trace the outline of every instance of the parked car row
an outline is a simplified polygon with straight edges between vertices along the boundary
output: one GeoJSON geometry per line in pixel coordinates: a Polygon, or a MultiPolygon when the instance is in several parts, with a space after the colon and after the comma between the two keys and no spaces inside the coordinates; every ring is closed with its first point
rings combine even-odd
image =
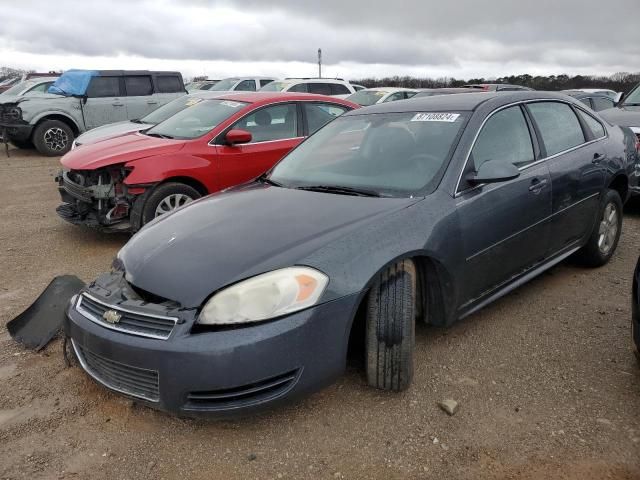
{"type": "Polygon", "coordinates": [[[622,204],[638,186],[638,140],[629,128],[612,125],[581,100],[559,93],[465,88],[438,94],[401,89],[381,95],[363,90],[350,97],[369,106],[330,96],[284,92],[200,92],[177,99],[136,122],[103,127],[79,137],[75,148],[61,159],[63,170],[57,180],[63,202],[57,212],[69,222],[112,231],[138,231],[118,254],[112,268],[71,299],[65,329],[82,369],[104,386],[153,407],[181,415],[231,416],[277,405],[328,385],[344,371],[349,338],[362,330],[368,383],[373,387],[395,391],[406,389],[412,382],[416,319],[431,325],[450,326],[571,255],[592,268],[606,264],[614,253],[622,230],[622,204]],[[400,101],[379,101],[395,93],[414,97],[400,101]]]}

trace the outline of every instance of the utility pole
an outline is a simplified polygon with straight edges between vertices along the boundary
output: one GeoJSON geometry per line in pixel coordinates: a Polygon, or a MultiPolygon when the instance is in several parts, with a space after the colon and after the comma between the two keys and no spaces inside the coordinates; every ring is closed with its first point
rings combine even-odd
{"type": "Polygon", "coordinates": [[[321,78],[322,78],[322,51],[320,47],[318,50],[318,77],[321,78]]]}

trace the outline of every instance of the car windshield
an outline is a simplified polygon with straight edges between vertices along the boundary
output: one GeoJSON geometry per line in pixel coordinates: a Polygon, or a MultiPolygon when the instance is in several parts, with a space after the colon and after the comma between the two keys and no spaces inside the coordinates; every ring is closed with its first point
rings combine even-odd
{"type": "Polygon", "coordinates": [[[33,86],[38,82],[36,81],[23,81],[25,82],[20,82],[17,84],[6,90],[3,94],[8,95],[19,95],[22,91],[32,87],[33,86]]]}
{"type": "Polygon", "coordinates": [[[141,123],[156,125],[166,120],[182,110],[195,105],[204,100],[205,99],[194,96],[188,95],[176,99],[158,108],[146,116],[139,119],[141,123]]]}
{"type": "Polygon", "coordinates": [[[239,80],[238,78],[229,78],[220,81],[213,85],[209,90],[214,91],[230,91],[239,80]]]}
{"type": "Polygon", "coordinates": [[[640,85],[634,89],[624,100],[623,104],[627,105],[631,104],[636,105],[640,105],[640,85]]]}
{"type": "Polygon", "coordinates": [[[269,174],[269,181],[290,188],[347,189],[354,189],[392,196],[410,196],[419,192],[426,192],[435,186],[445,168],[466,122],[467,114],[463,112],[405,112],[346,116],[338,118],[310,137],[281,161],[269,174]]]}
{"type": "Polygon", "coordinates": [[[347,97],[346,99],[362,106],[369,106],[377,103],[385,94],[385,92],[380,90],[361,90],[347,97]]]}
{"type": "Polygon", "coordinates": [[[164,138],[187,139],[191,139],[199,137],[205,134],[225,120],[245,107],[248,103],[235,101],[221,100],[203,100],[194,105],[179,112],[145,132],[146,135],[164,138]]]}
{"type": "Polygon", "coordinates": [[[269,83],[263,87],[258,90],[260,91],[275,92],[279,92],[285,89],[291,83],[280,81],[274,81],[269,83]]]}

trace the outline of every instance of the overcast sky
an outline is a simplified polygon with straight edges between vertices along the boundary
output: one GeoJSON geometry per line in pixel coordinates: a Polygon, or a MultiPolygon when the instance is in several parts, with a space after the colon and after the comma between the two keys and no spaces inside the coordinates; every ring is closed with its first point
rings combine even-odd
{"type": "Polygon", "coordinates": [[[239,1],[177,0],[5,0],[0,3],[0,65],[39,70],[78,68],[94,69],[156,69],[179,70],[188,78],[198,74],[218,78],[235,75],[313,76],[317,74],[316,58],[318,46],[323,48],[324,75],[355,78],[403,75],[468,78],[477,76],[494,77],[510,74],[609,74],[621,71],[640,72],[640,55],[638,26],[639,0],[610,0],[604,3],[593,0],[540,0],[529,2],[514,0],[413,0],[390,2],[355,0],[243,0],[239,1]]]}

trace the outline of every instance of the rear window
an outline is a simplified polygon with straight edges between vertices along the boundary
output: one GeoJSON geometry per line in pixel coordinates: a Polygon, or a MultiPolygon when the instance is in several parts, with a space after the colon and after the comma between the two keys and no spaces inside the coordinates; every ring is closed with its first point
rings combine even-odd
{"type": "Polygon", "coordinates": [[[574,113],[572,108],[567,104],[558,102],[539,102],[528,104],[528,107],[541,133],[547,156],[551,156],[578,146],[585,142],[584,134],[578,119],[574,113]]]}
{"type": "Polygon", "coordinates": [[[150,76],[125,76],[125,87],[127,92],[127,96],[147,96],[153,94],[153,88],[152,81],[150,76]]]}
{"type": "Polygon", "coordinates": [[[159,93],[174,93],[185,92],[181,81],[179,77],[175,75],[158,75],[156,78],[157,87],[159,93]]]}
{"type": "Polygon", "coordinates": [[[240,102],[225,100],[206,100],[198,103],[177,113],[166,120],[145,132],[148,135],[164,138],[191,139],[199,137],[209,132],[223,121],[227,119],[244,108],[247,104],[244,102],[240,102]]]}
{"type": "Polygon", "coordinates": [[[375,90],[362,90],[347,97],[347,100],[351,101],[358,104],[362,106],[368,106],[376,104],[385,94],[385,91],[375,90]]]}
{"type": "Polygon", "coordinates": [[[326,83],[314,83],[316,82],[307,84],[307,89],[309,93],[327,95],[331,95],[332,90],[330,85],[326,83]]]}
{"type": "Polygon", "coordinates": [[[87,89],[87,96],[91,98],[112,97],[116,97],[120,96],[120,77],[98,77],[100,76],[92,78],[88,88],[87,89]]]}
{"type": "Polygon", "coordinates": [[[351,92],[345,85],[341,84],[330,84],[331,94],[332,95],[349,95],[351,92]]]}

